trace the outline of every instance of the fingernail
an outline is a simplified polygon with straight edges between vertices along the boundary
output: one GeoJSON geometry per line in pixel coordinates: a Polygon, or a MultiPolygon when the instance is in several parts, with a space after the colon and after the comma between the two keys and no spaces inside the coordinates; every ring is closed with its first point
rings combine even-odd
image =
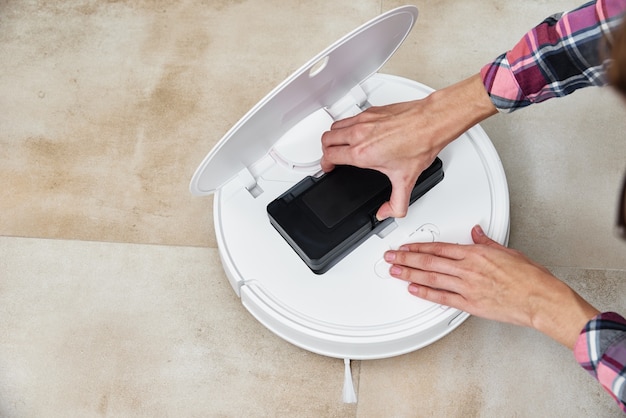
{"type": "Polygon", "coordinates": [[[483,230],[481,226],[479,225],[474,226],[476,234],[480,236],[484,236],[485,235],[483,230]]]}
{"type": "Polygon", "coordinates": [[[383,213],[384,212],[379,210],[376,214],[376,218],[379,222],[384,220],[390,217],[388,216],[390,215],[386,215],[383,213]]]}
{"type": "Polygon", "coordinates": [[[408,286],[408,290],[411,294],[416,295],[419,293],[419,286],[413,283],[412,283],[408,286]]]}
{"type": "Polygon", "coordinates": [[[401,267],[393,265],[390,269],[390,274],[393,275],[400,275],[401,271],[402,271],[401,267]]]}
{"type": "Polygon", "coordinates": [[[385,261],[391,262],[395,260],[396,256],[397,255],[393,252],[389,251],[385,253],[384,256],[385,261]]]}
{"type": "Polygon", "coordinates": [[[398,251],[409,251],[409,247],[407,245],[403,245],[398,248],[398,251]]]}

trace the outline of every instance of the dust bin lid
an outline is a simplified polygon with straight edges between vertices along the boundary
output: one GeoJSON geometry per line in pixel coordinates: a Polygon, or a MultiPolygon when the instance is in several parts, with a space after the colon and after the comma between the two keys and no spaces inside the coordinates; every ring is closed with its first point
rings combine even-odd
{"type": "Polygon", "coordinates": [[[329,107],[379,70],[395,52],[410,32],[418,16],[416,6],[403,6],[383,14],[366,23],[339,40],[313,58],[269,93],[235,124],[220,140],[200,164],[191,180],[190,189],[194,195],[204,195],[213,193],[238,173],[263,157],[280,137],[304,118],[320,108],[329,107]]]}

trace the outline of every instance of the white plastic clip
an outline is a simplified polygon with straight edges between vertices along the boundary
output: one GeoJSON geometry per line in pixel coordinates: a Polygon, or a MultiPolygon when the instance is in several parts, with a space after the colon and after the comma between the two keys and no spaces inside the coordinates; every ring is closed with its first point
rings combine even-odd
{"type": "Polygon", "coordinates": [[[332,105],[325,108],[326,112],[335,120],[338,120],[356,115],[370,106],[367,95],[360,85],[356,85],[347,94],[332,105]]]}
{"type": "Polygon", "coordinates": [[[343,403],[357,403],[357,398],[354,387],[353,382],[350,364],[350,359],[344,359],[344,365],[345,373],[344,377],[343,396],[343,403]]]}
{"type": "Polygon", "coordinates": [[[248,190],[253,197],[258,197],[263,191],[250,171],[246,167],[238,173],[238,177],[243,186],[248,190]]]}

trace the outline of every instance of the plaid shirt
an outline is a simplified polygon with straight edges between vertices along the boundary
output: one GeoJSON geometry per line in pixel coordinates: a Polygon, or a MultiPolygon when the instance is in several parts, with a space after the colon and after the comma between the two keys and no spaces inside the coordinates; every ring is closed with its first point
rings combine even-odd
{"type": "MultiPolygon", "coordinates": [[[[626,10],[626,0],[598,0],[584,5],[570,12],[551,16],[529,32],[512,49],[481,69],[483,82],[492,101],[499,111],[508,112],[555,97],[565,96],[582,87],[606,85],[607,81],[605,77],[613,31],[621,26],[626,10]]],[[[574,349],[576,359],[617,401],[626,413],[626,319],[615,313],[603,313],[591,320],[580,334],[574,349]]]]}
{"type": "Polygon", "coordinates": [[[626,7],[626,0],[599,0],[594,2],[590,2],[572,11],[551,16],[529,32],[512,49],[481,69],[484,84],[496,108],[502,112],[511,112],[517,109],[555,97],[565,96],[582,87],[606,85],[607,81],[605,76],[612,39],[612,31],[620,27],[626,7]]]}
{"type": "Polygon", "coordinates": [[[598,315],[587,324],[581,333],[574,348],[575,357],[582,367],[598,380],[603,387],[617,400],[622,409],[626,412],[626,319],[615,313],[609,312],[598,315]]]}

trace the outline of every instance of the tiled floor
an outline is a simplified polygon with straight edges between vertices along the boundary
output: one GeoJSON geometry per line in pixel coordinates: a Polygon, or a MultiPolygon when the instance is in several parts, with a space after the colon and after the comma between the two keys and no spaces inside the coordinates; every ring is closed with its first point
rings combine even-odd
{"type": "MultiPolygon", "coordinates": [[[[391,359],[354,362],[353,373],[359,398],[357,405],[342,405],[343,362],[309,353],[276,337],[251,317],[234,294],[221,268],[213,230],[211,198],[193,198],[188,191],[189,178],[208,150],[256,101],[317,52],[363,22],[402,3],[388,0],[293,2],[272,0],[215,1],[0,1],[0,181],[0,367],[0,417],[127,416],[273,416],[299,417],[544,416],[621,416],[613,401],[578,367],[568,350],[530,330],[472,318],[443,340],[416,352],[391,359]]],[[[615,200],[624,166],[626,110],[609,89],[590,89],[510,115],[499,115],[482,124],[501,155],[511,191],[511,245],[543,263],[600,308],[626,312],[626,247],[612,235],[615,200]]],[[[410,37],[383,70],[439,88],[470,75],[517,40],[523,32],[549,14],[578,5],[578,1],[481,1],[417,1],[421,15],[410,37]]]]}

